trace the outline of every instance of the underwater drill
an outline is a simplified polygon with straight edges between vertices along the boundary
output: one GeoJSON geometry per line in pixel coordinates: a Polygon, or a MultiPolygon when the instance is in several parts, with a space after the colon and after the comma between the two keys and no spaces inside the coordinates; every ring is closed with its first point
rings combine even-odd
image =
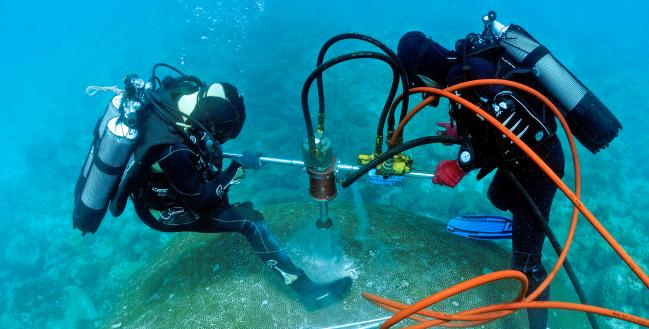
{"type": "MultiPolygon", "coordinates": [[[[320,163],[314,160],[306,161],[266,157],[260,157],[260,161],[265,164],[273,164],[304,168],[306,169],[309,176],[309,193],[313,199],[319,203],[320,209],[320,213],[319,217],[316,221],[316,226],[323,229],[329,229],[334,223],[328,215],[328,201],[335,199],[337,192],[336,183],[348,177],[350,173],[357,173],[362,167],[355,165],[344,164],[335,161],[331,149],[330,141],[326,140],[317,142],[322,144],[322,150],[329,150],[318,154],[322,154],[320,163]]],[[[405,178],[421,178],[432,179],[434,173],[423,171],[411,171],[402,175],[382,175],[375,169],[369,171],[368,175],[370,184],[378,185],[397,186],[402,185],[405,178]]],[[[233,159],[242,156],[241,154],[224,152],[223,157],[233,159]]],[[[306,144],[304,151],[308,151],[306,144]]]]}
{"type": "Polygon", "coordinates": [[[328,229],[334,224],[328,214],[328,202],[336,197],[337,192],[335,182],[335,159],[331,142],[326,138],[323,137],[315,139],[313,149],[309,145],[308,139],[303,144],[303,157],[306,169],[309,176],[309,193],[313,199],[319,203],[320,215],[316,222],[316,226],[323,229],[328,229]]]}
{"type": "MultiPolygon", "coordinates": [[[[383,116],[385,116],[395,96],[400,79],[404,93],[407,93],[407,75],[396,58],[396,54],[385,45],[372,37],[355,33],[346,33],[331,37],[321,48],[316,63],[316,68],[307,78],[303,86],[301,96],[302,106],[307,132],[307,136],[303,144],[302,150],[303,160],[309,176],[310,194],[319,203],[320,211],[320,216],[315,225],[321,228],[329,228],[333,224],[328,214],[328,202],[336,197],[336,179],[335,174],[337,166],[330,141],[324,136],[325,114],[324,86],[322,75],[324,71],[342,62],[357,59],[377,59],[389,64],[393,72],[393,80],[389,95],[383,110],[383,116]],[[335,43],[348,39],[355,39],[370,43],[384,51],[385,54],[367,51],[354,52],[339,56],[325,62],[324,58],[328,49],[335,43]],[[317,79],[318,103],[319,107],[317,129],[314,129],[309,110],[308,96],[311,85],[317,79]]],[[[377,149],[380,149],[383,127],[379,126],[377,133],[377,149]]],[[[404,116],[407,109],[407,100],[405,100],[402,107],[404,116]]],[[[355,166],[346,166],[350,168],[355,166]]]]}

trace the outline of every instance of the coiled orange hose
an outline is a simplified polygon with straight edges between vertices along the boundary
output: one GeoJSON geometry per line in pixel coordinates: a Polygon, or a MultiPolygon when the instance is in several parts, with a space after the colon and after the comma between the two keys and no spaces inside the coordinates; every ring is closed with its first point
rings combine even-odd
{"type": "MultiPolygon", "coordinates": [[[[409,328],[426,328],[432,326],[461,327],[477,325],[509,315],[516,309],[527,308],[556,308],[594,313],[624,320],[649,327],[649,320],[639,317],[609,309],[593,306],[573,303],[549,301],[545,302],[534,301],[547,287],[557,274],[566,257],[573,239],[579,213],[580,211],[598,232],[649,289],[649,278],[580,200],[581,183],[579,162],[575,142],[566,121],[557,107],[546,97],[532,88],[509,80],[493,79],[483,79],[461,83],[442,90],[434,88],[422,87],[410,89],[410,93],[426,93],[436,95],[427,98],[415,107],[399,124],[390,142],[391,147],[397,141],[405,125],[419,112],[439,96],[445,97],[460,104],[486,120],[511,140],[529,156],[550,178],[574,205],[571,223],[563,250],[553,268],[541,285],[528,296],[510,303],[486,306],[464,311],[457,314],[449,314],[425,310],[423,309],[453,295],[496,280],[511,279],[519,280],[523,286],[519,294],[524,296],[527,290],[527,280],[522,280],[523,273],[511,270],[498,271],[471,279],[432,295],[410,306],[365,293],[364,297],[380,306],[398,312],[382,324],[381,328],[388,328],[409,317],[422,322],[409,328]],[[557,117],[566,133],[572,154],[575,174],[575,193],[570,189],[535,152],[512,133],[501,123],[486,112],[467,100],[452,93],[462,89],[486,85],[500,85],[522,90],[536,97],[549,107],[557,117]],[[414,313],[434,319],[425,321],[420,317],[413,318],[414,313]],[[459,323],[448,323],[451,321],[463,321],[459,323]]],[[[403,97],[399,97],[395,102],[400,101],[403,97]]]]}

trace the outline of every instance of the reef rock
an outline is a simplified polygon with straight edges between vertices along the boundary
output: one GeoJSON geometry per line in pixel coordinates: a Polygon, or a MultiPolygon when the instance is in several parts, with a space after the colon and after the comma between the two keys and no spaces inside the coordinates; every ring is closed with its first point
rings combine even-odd
{"type": "MultiPolygon", "coordinates": [[[[318,209],[316,203],[296,203],[275,205],[261,210],[271,228],[296,264],[301,267],[315,280],[328,280],[349,274],[355,279],[351,291],[342,302],[314,311],[308,311],[298,302],[295,294],[259,260],[240,234],[206,234],[184,233],[178,235],[157,258],[133,276],[120,298],[114,312],[104,324],[105,328],[318,328],[384,317],[392,314],[367,301],[360,295],[364,291],[408,303],[413,303],[435,292],[488,271],[509,268],[510,252],[495,244],[468,240],[447,233],[441,221],[393,208],[333,202],[330,206],[334,225],[330,230],[317,230],[314,224],[318,209]]],[[[435,306],[436,310],[454,312],[487,304],[508,301],[518,293],[517,283],[506,281],[488,285],[454,297],[435,306]]],[[[527,325],[524,311],[482,326],[486,328],[521,328],[527,325]]]]}

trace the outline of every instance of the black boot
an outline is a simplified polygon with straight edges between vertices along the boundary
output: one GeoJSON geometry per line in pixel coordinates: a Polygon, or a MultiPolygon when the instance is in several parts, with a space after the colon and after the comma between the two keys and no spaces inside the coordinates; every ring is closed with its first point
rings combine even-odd
{"type": "MultiPolygon", "coordinates": [[[[546,329],[548,322],[548,309],[531,309],[531,308],[527,310],[528,315],[529,327],[531,329],[546,329]]],[[[527,275],[528,277],[529,287],[528,294],[536,289],[540,284],[547,276],[547,274],[543,268],[542,273],[535,273],[531,275],[527,275]]],[[[534,300],[539,301],[545,301],[549,300],[550,291],[550,287],[548,287],[534,300]]]]}
{"type": "MultiPolygon", "coordinates": [[[[285,284],[291,286],[292,289],[298,293],[300,301],[307,309],[312,310],[324,307],[342,299],[349,289],[352,282],[351,278],[346,277],[326,283],[318,283],[311,281],[303,271],[295,266],[284,251],[279,246],[276,240],[266,225],[263,221],[254,221],[247,220],[245,226],[241,228],[241,233],[244,234],[253,248],[264,263],[281,277],[285,284]]],[[[235,218],[244,218],[238,211],[235,218]]]]}
{"type": "Polygon", "coordinates": [[[301,272],[296,280],[290,284],[291,288],[299,295],[300,302],[309,310],[313,310],[328,306],[343,299],[348,292],[351,286],[352,280],[350,277],[345,277],[326,283],[317,283],[313,281],[302,271],[301,272]]]}
{"type": "MultiPolygon", "coordinates": [[[[548,322],[548,309],[533,309],[531,308],[527,310],[528,315],[529,327],[531,329],[546,329],[548,322]]],[[[528,279],[528,295],[537,289],[547,276],[547,273],[543,265],[535,266],[533,271],[525,273],[528,279]]],[[[549,286],[534,300],[539,301],[545,301],[549,300],[550,290],[549,286]]]]}

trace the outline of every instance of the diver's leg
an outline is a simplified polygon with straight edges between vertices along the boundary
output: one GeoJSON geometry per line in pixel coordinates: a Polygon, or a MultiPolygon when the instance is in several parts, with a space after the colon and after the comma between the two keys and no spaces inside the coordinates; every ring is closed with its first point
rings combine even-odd
{"type": "MultiPolygon", "coordinates": [[[[519,192],[515,190],[508,177],[499,169],[496,173],[488,189],[488,198],[494,206],[503,211],[510,210],[513,214],[512,237],[512,247],[513,251],[512,262],[512,268],[523,272],[529,281],[528,294],[534,291],[547,276],[547,273],[541,262],[543,241],[545,237],[542,227],[535,225],[536,221],[530,210],[525,207],[519,192]]],[[[529,329],[546,329],[548,311],[544,310],[528,309],[529,329]]],[[[549,300],[549,288],[539,295],[536,300],[549,300]]],[[[547,221],[547,216],[544,212],[544,217],[547,221]]]]}
{"type": "Polygon", "coordinates": [[[316,309],[336,302],[342,298],[349,289],[351,284],[351,279],[347,277],[323,284],[312,282],[304,271],[296,267],[279,244],[264,221],[262,215],[251,207],[244,206],[236,207],[229,207],[210,216],[210,221],[206,225],[212,232],[238,232],[244,235],[252,247],[265,264],[280,276],[286,284],[298,293],[301,302],[309,309],[316,309]]]}
{"type": "MultiPolygon", "coordinates": [[[[535,291],[547,276],[547,272],[541,261],[541,254],[530,254],[515,250],[513,254],[512,263],[511,267],[524,273],[528,280],[528,296],[531,292],[535,291]]],[[[527,309],[528,316],[529,328],[532,329],[547,329],[548,313],[548,309],[527,309]]],[[[548,286],[535,300],[540,301],[546,301],[549,299],[550,289],[548,286]]]]}
{"type": "Polygon", "coordinates": [[[511,202],[512,202],[511,197],[514,193],[514,188],[506,176],[501,169],[498,169],[495,174],[493,179],[488,188],[487,196],[490,201],[494,206],[500,210],[505,211],[509,210],[511,202]]]}
{"type": "MultiPolygon", "coordinates": [[[[529,284],[528,295],[539,287],[548,274],[541,261],[543,244],[545,237],[543,226],[537,221],[532,212],[521,199],[511,210],[513,215],[512,240],[513,255],[512,262],[512,267],[522,272],[527,276],[529,284]]],[[[544,220],[548,222],[552,202],[558,188],[548,179],[542,176],[542,178],[520,181],[542,214],[544,220]]],[[[547,329],[548,309],[528,309],[528,314],[530,329],[547,329]]],[[[550,292],[549,286],[535,299],[539,301],[548,301],[550,292]]]]}

